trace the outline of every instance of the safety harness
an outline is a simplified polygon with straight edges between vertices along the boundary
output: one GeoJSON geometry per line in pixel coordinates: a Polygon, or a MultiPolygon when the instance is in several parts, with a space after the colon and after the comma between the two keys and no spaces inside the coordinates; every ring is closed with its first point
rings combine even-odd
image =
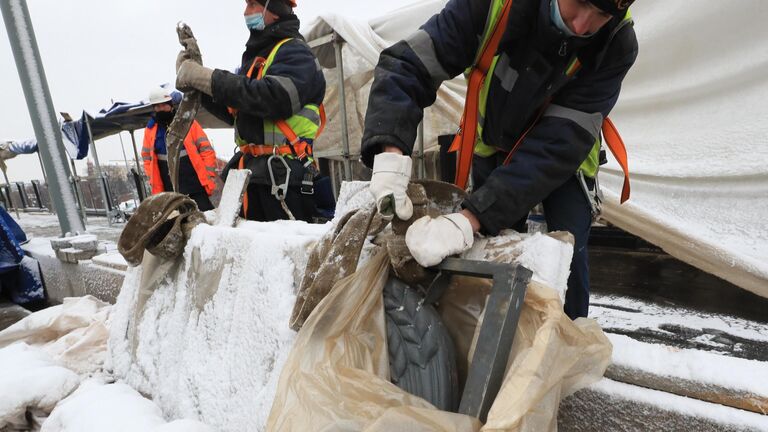
{"type": "MultiPolygon", "coordinates": [[[[491,67],[501,39],[506,29],[513,1],[509,0],[503,5],[499,17],[496,10],[491,10],[489,20],[491,24],[490,37],[486,37],[473,65],[468,73],[468,85],[464,111],[461,119],[459,128],[448,152],[457,152],[457,166],[455,180],[455,184],[464,190],[467,186],[476,142],[478,138],[478,118],[481,100],[480,96],[487,75],[491,67]]],[[[608,147],[620,165],[624,173],[624,181],[621,197],[622,204],[630,197],[630,182],[626,148],[616,128],[610,119],[606,117],[602,125],[602,132],[608,147]]],[[[509,164],[515,152],[528,134],[538,122],[549,104],[548,100],[539,110],[534,120],[528,128],[521,136],[509,152],[504,162],[505,165],[509,164]]],[[[581,67],[580,61],[575,57],[565,72],[570,76],[574,75],[581,67]]]]}
{"type": "MultiPolygon", "coordinates": [[[[285,202],[285,197],[288,190],[291,169],[285,158],[295,159],[304,163],[305,173],[301,186],[301,193],[309,195],[314,194],[314,185],[313,181],[316,170],[313,154],[312,144],[299,136],[285,119],[274,120],[274,124],[284,136],[286,144],[282,145],[258,144],[238,142],[240,150],[244,155],[248,154],[254,157],[269,156],[267,163],[271,184],[271,193],[279,202],[291,220],[295,219],[285,202]],[[285,181],[278,184],[274,174],[272,162],[277,159],[284,167],[286,171],[285,181]]],[[[294,38],[286,38],[277,43],[266,59],[262,57],[256,57],[246,74],[246,78],[253,78],[254,71],[258,70],[255,79],[260,81],[264,76],[267,69],[272,63],[280,47],[294,38]]],[[[324,105],[320,104],[317,108],[320,120],[314,139],[320,136],[326,124],[326,117],[324,105]]],[[[242,211],[243,217],[247,217],[248,203],[247,192],[243,197],[242,211]]],[[[239,112],[236,108],[228,107],[231,116],[236,117],[239,112]]],[[[244,169],[245,159],[243,155],[238,164],[239,169],[244,169]]],[[[266,127],[264,132],[266,136],[266,127]]]]}

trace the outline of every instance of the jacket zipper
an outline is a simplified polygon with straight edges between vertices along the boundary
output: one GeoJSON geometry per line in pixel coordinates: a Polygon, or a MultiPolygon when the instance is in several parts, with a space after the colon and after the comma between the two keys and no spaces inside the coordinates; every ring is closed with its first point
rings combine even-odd
{"type": "Polygon", "coordinates": [[[567,47],[568,43],[567,39],[564,39],[561,44],[558,54],[562,57],[566,56],[567,52],[567,47]]]}

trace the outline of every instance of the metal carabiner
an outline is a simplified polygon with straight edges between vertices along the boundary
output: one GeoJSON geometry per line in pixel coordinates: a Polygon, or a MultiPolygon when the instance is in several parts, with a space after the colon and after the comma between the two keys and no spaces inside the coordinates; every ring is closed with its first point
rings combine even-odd
{"type": "Polygon", "coordinates": [[[595,183],[593,191],[590,191],[585,179],[583,172],[579,170],[576,175],[582,190],[588,203],[589,203],[593,222],[596,221],[602,212],[602,192],[599,188],[599,184],[597,180],[597,175],[595,176],[594,181],[595,183]]]}
{"type": "Polygon", "coordinates": [[[269,157],[267,162],[270,178],[272,185],[271,190],[271,194],[275,196],[279,201],[284,201],[288,189],[291,171],[290,167],[282,155],[274,154],[269,157]],[[279,186],[276,182],[272,165],[272,159],[278,159],[282,162],[286,169],[286,173],[285,182],[279,186]]]}

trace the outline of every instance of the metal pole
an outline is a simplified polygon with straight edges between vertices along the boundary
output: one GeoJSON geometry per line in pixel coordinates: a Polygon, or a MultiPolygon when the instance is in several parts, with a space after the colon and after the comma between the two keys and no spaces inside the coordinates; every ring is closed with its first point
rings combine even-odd
{"type": "Polygon", "coordinates": [[[84,224],[76,209],[74,195],[67,182],[67,170],[66,156],[62,150],[63,144],[50,93],[27,5],[25,0],[2,0],[0,6],[6,28],[38,144],[38,148],[46,171],[50,176],[49,182],[52,200],[63,234],[85,231],[84,224]]]}
{"type": "Polygon", "coordinates": [[[334,32],[334,44],[336,67],[338,72],[339,88],[339,111],[341,118],[341,129],[343,152],[345,175],[345,180],[352,181],[352,171],[351,166],[347,118],[346,99],[344,81],[343,59],[342,55],[343,39],[334,32]]]}
{"type": "MultiPolygon", "coordinates": [[[[39,148],[38,146],[38,150],[37,154],[40,162],[41,169],[44,179],[44,183],[47,187],[47,191],[49,198],[49,203],[53,204],[53,200],[52,198],[50,185],[48,181],[47,175],[45,169],[42,158],[40,154],[39,148]]],[[[48,208],[49,212],[55,212],[55,207],[54,209],[52,204],[49,209],[48,208]]]]}
{"type": "Polygon", "coordinates": [[[108,201],[109,194],[106,189],[106,183],[101,168],[95,143],[93,137],[88,114],[85,115],[86,127],[89,138],[92,155],[101,187],[101,193],[104,204],[105,215],[108,222],[108,226],[112,226],[110,215],[110,204],[108,201]]]}
{"type": "MultiPolygon", "coordinates": [[[[10,183],[6,172],[6,169],[2,169],[2,170],[5,180],[7,187],[7,193],[8,205],[11,206],[12,204],[12,196],[10,183]]],[[[20,213],[18,208],[18,204],[12,207],[14,207],[17,217],[20,221],[20,213]]]]}
{"type": "Polygon", "coordinates": [[[142,170],[138,152],[135,138],[133,129],[132,131],[131,129],[130,134],[132,142],[134,155],[136,164],[137,172],[141,177],[142,173],[142,170]]]}
{"type": "Polygon", "coordinates": [[[121,143],[121,150],[123,155],[126,168],[127,172],[129,172],[130,168],[129,164],[127,160],[127,156],[124,148],[124,144],[122,138],[122,132],[118,133],[118,135],[119,138],[121,143]]]}
{"type": "Polygon", "coordinates": [[[72,184],[75,191],[75,195],[79,205],[82,217],[87,225],[87,217],[84,200],[81,189],[78,184],[78,176],[74,159],[70,160],[73,174],[72,179],[72,184]]]}

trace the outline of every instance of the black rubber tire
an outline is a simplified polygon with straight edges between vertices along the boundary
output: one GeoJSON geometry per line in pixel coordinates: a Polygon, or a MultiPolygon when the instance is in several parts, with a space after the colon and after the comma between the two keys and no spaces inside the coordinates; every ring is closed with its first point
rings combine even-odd
{"type": "Polygon", "coordinates": [[[392,276],[385,285],[383,292],[390,367],[391,381],[401,389],[425,399],[441,410],[454,412],[458,409],[459,399],[459,387],[454,345],[452,340],[438,313],[432,305],[420,305],[423,296],[402,281],[392,276]]]}

